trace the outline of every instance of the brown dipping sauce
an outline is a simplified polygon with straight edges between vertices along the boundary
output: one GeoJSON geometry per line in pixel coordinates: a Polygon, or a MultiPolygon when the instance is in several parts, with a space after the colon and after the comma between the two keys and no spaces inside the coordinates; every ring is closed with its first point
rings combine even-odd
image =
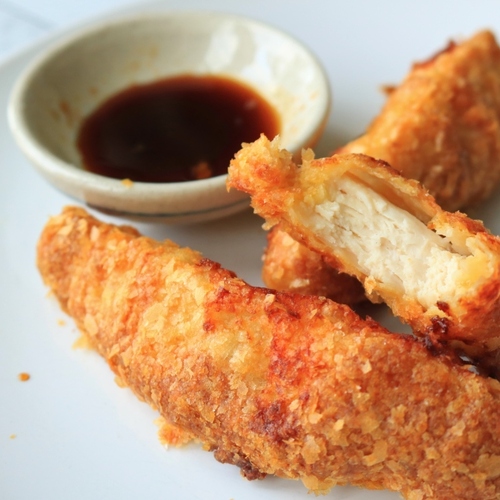
{"type": "Polygon", "coordinates": [[[226,174],[231,159],[241,147],[242,142],[253,142],[263,133],[271,139],[280,132],[280,121],[274,109],[250,87],[225,77],[184,75],[154,82],[150,84],[133,86],[113,96],[83,121],[76,143],[81,153],[84,166],[87,170],[108,177],[143,182],[176,182],[193,180],[226,174]]]}

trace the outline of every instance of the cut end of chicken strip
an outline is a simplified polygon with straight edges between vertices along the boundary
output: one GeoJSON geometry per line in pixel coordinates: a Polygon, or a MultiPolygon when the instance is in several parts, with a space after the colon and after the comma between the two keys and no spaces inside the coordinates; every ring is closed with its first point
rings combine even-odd
{"type": "Polygon", "coordinates": [[[270,141],[263,136],[258,141],[244,146],[231,163],[228,184],[250,194],[255,211],[267,220],[268,227],[278,223],[293,237],[321,255],[340,270],[357,277],[364,285],[366,292],[373,299],[379,297],[389,305],[394,313],[418,332],[440,337],[444,340],[459,339],[467,343],[480,343],[482,350],[491,350],[498,339],[500,242],[486,230],[481,222],[472,220],[460,213],[445,212],[436,203],[433,197],[416,181],[406,179],[384,162],[359,154],[336,155],[322,159],[314,159],[312,152],[305,152],[301,167],[279,149],[279,140],[270,141]]]}
{"type": "Polygon", "coordinates": [[[294,239],[278,225],[270,230],[267,235],[267,247],[263,256],[262,275],[262,280],[267,287],[280,291],[287,291],[307,295],[314,295],[327,297],[338,303],[356,305],[367,301],[363,287],[357,279],[344,273],[340,273],[325,262],[321,255],[311,250],[294,239]]]}
{"type": "Polygon", "coordinates": [[[467,244],[455,246],[453,239],[430,229],[425,222],[403,208],[399,207],[364,183],[362,178],[346,173],[330,186],[330,196],[324,201],[313,207],[305,207],[296,214],[303,224],[317,233],[329,245],[335,248],[342,261],[350,262],[356,273],[364,277],[367,285],[377,291],[377,286],[385,288],[388,293],[413,297],[423,308],[428,309],[439,301],[449,302],[456,300],[459,289],[457,285],[464,277],[473,274],[478,261],[489,264],[484,258],[484,254],[473,255],[467,244]]]}

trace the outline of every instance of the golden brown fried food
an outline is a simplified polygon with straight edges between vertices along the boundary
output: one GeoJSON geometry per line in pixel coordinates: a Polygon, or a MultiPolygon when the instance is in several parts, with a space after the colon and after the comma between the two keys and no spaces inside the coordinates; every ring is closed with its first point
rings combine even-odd
{"type": "Polygon", "coordinates": [[[372,321],[363,321],[348,308],[323,298],[280,293],[248,285],[195,252],[170,242],[158,243],[133,232],[98,222],[81,209],[69,208],[48,222],[38,243],[38,266],[45,282],[117,375],[142,399],[158,409],[169,423],[198,440],[220,460],[238,465],[249,479],[271,474],[300,480],[313,491],[324,491],[338,484],[350,483],[365,487],[398,490],[409,500],[442,499],[469,500],[473,498],[500,499],[500,382],[475,374],[446,355],[434,355],[414,338],[392,334],[372,321]]]}
{"type": "MultiPolygon", "coordinates": [[[[416,64],[401,84],[392,90],[383,109],[364,135],[340,149],[338,153],[361,153],[386,161],[406,177],[421,181],[444,209],[452,211],[471,205],[487,198],[497,186],[500,179],[500,50],[492,33],[484,30],[461,44],[451,43],[448,48],[427,61],[416,64]]],[[[272,259],[265,256],[263,274],[265,285],[275,286],[284,291],[293,288],[292,284],[303,279],[308,280],[308,293],[339,297],[337,284],[332,281],[330,294],[328,279],[335,279],[335,273],[326,265],[319,267],[314,275],[302,275],[302,271],[317,264],[317,257],[310,256],[314,262],[305,263],[304,249],[299,246],[279,248],[280,241],[286,238],[275,235],[269,244],[267,253],[272,259]],[[280,255],[288,259],[282,263],[288,270],[280,280],[280,255]],[[290,264],[296,259],[300,265],[294,270],[290,264]]]]}
{"type": "Polygon", "coordinates": [[[326,263],[322,256],[295,240],[284,231],[280,230],[279,226],[274,226],[267,234],[267,247],[263,259],[262,278],[266,286],[281,291],[288,291],[301,294],[325,296],[337,302],[352,305],[366,301],[364,290],[360,282],[351,276],[341,273],[326,263]]]}
{"type": "Polygon", "coordinates": [[[444,212],[418,182],[406,179],[385,163],[363,155],[350,154],[315,160],[306,156],[300,168],[294,163],[290,154],[279,148],[277,140],[271,142],[263,136],[238,152],[229,169],[229,185],[250,194],[252,206],[271,225],[279,222],[291,236],[322,255],[326,261],[342,271],[357,277],[363,284],[368,295],[382,298],[398,316],[416,331],[442,341],[462,341],[468,354],[475,357],[494,351],[500,346],[500,239],[490,234],[479,221],[473,221],[463,214],[444,212]]]}
{"type": "Polygon", "coordinates": [[[337,153],[362,153],[385,161],[407,178],[419,180],[436,199],[437,203],[446,210],[453,211],[483,200],[491,194],[500,180],[500,48],[491,32],[483,31],[460,44],[451,43],[448,48],[427,61],[415,64],[403,82],[391,92],[383,109],[364,135],[340,149],[337,153]]]}

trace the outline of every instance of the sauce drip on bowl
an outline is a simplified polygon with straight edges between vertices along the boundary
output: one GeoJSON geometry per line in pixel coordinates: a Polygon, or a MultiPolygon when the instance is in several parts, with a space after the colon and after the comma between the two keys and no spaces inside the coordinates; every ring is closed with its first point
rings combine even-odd
{"type": "Polygon", "coordinates": [[[89,171],[112,178],[144,182],[177,182],[193,180],[225,174],[231,159],[241,147],[241,142],[253,142],[263,133],[271,139],[280,132],[280,122],[276,112],[266,100],[248,86],[226,77],[182,75],[143,85],[135,85],[115,95],[106,101],[83,121],[77,140],[84,166],[89,171]]]}

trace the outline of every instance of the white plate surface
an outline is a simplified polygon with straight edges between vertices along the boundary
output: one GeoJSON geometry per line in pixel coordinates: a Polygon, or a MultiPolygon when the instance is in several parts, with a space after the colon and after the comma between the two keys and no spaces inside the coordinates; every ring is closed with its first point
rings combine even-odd
{"type": "MultiPolygon", "coordinates": [[[[39,177],[14,144],[2,112],[0,122],[0,498],[8,500],[49,499],[114,499],[293,500],[310,498],[301,483],[273,478],[249,483],[241,478],[236,467],[220,464],[196,446],[165,450],[156,438],[155,413],[126,390],[117,387],[107,366],[95,353],[71,348],[78,335],[72,322],[62,314],[42,284],[34,264],[36,241],[46,219],[73,201],[60,194],[39,177]],[[20,372],[28,372],[32,378],[24,383],[17,379],[20,372]]],[[[140,3],[133,10],[203,8],[245,14],[281,27],[306,43],[323,62],[331,79],[334,101],[331,118],[316,153],[322,156],[361,133],[383,104],[381,85],[398,83],[408,70],[412,62],[426,58],[444,46],[451,37],[466,37],[485,27],[500,33],[500,9],[497,1],[422,0],[418,2],[302,0],[173,0],[168,2],[140,3]]],[[[157,238],[168,238],[196,249],[234,271],[252,284],[260,285],[261,254],[266,241],[260,220],[250,212],[205,225],[178,227],[139,225],[140,231],[157,238]]],[[[54,36],[0,65],[0,108],[5,110],[11,86],[25,65],[52,41],[54,36]]],[[[348,487],[338,487],[326,497],[338,500],[395,500],[400,496],[386,491],[374,492],[348,487]]],[[[493,233],[500,234],[500,194],[470,214],[483,220],[493,233]]],[[[398,325],[386,316],[382,320],[391,327],[398,325]]]]}

